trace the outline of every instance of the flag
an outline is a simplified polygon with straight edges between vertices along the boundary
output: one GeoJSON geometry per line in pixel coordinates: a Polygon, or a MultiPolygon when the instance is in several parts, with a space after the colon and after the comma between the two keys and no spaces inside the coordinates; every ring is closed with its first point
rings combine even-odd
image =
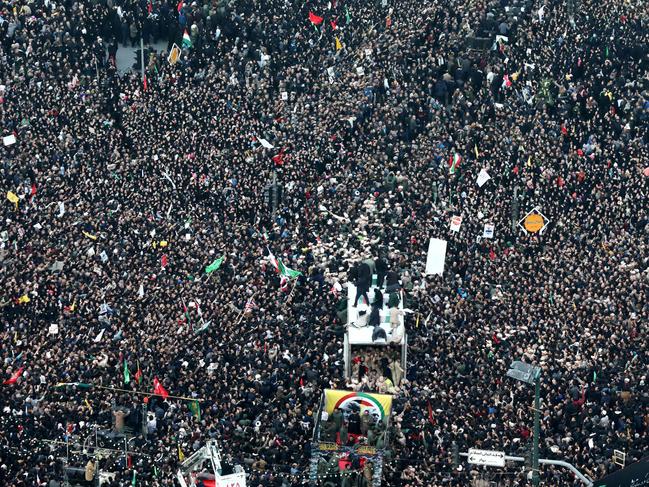
{"type": "Polygon", "coordinates": [[[187,48],[191,48],[192,46],[192,42],[190,36],[185,28],[183,35],[182,42],[182,47],[187,48]]]}
{"type": "Polygon", "coordinates": [[[430,423],[434,425],[435,423],[433,416],[433,410],[429,399],[427,403],[428,411],[428,419],[430,423]]]}
{"type": "Polygon", "coordinates": [[[53,387],[58,388],[70,386],[88,389],[92,387],[92,384],[89,384],[77,382],[59,382],[53,387]]]}
{"type": "Polygon", "coordinates": [[[199,422],[201,419],[200,405],[198,401],[194,400],[189,403],[188,407],[192,415],[196,417],[199,422]]]}
{"type": "Polygon", "coordinates": [[[141,283],[138,290],[138,296],[139,298],[143,298],[144,296],[144,290],[143,283],[141,283]]]}
{"type": "Polygon", "coordinates": [[[593,371],[593,382],[594,384],[597,380],[597,375],[596,371],[593,371]]]}
{"type": "Polygon", "coordinates": [[[14,384],[17,382],[18,378],[20,378],[24,370],[24,367],[20,367],[9,379],[6,380],[1,384],[5,385],[9,385],[14,384]]]}
{"type": "Polygon", "coordinates": [[[31,186],[31,190],[30,195],[32,198],[37,194],[37,188],[35,184],[32,184],[31,186]]]}
{"type": "Polygon", "coordinates": [[[142,373],[139,365],[139,361],[137,361],[137,370],[135,374],[134,373],[134,377],[138,384],[140,384],[142,379],[142,373]]]}
{"type": "Polygon", "coordinates": [[[205,268],[205,274],[209,274],[219,269],[224,259],[224,256],[221,256],[221,257],[215,260],[209,265],[205,268]]]}
{"type": "Polygon", "coordinates": [[[135,487],[136,485],[136,481],[137,473],[134,469],[133,474],[132,481],[131,483],[132,487],[135,487]]]}
{"type": "Polygon", "coordinates": [[[532,165],[531,160],[531,156],[532,155],[528,156],[527,165],[529,167],[533,166],[532,165]]]}
{"type": "Polygon", "coordinates": [[[263,138],[259,137],[257,137],[258,140],[264,148],[271,149],[275,147],[270,143],[270,142],[263,138]]]}
{"type": "Polygon", "coordinates": [[[157,377],[154,377],[153,383],[154,387],[154,395],[158,395],[163,397],[163,399],[167,399],[169,397],[169,393],[165,389],[159,381],[157,377]]]}
{"type": "Polygon", "coordinates": [[[336,20],[332,20],[331,19],[330,24],[333,30],[337,30],[337,25],[335,21],[336,20]]]}
{"type": "Polygon", "coordinates": [[[130,382],[130,373],[126,359],[124,359],[123,366],[124,383],[127,384],[131,383],[130,382]]]}
{"type": "Polygon", "coordinates": [[[183,0],[180,0],[178,4],[177,5],[177,12],[180,13],[184,6],[184,4],[183,0]]]}
{"type": "Polygon", "coordinates": [[[284,155],[285,149],[286,148],[282,147],[277,155],[273,156],[272,159],[275,164],[275,165],[279,166],[283,165],[284,161],[284,155]]]}
{"type": "Polygon", "coordinates": [[[296,278],[303,274],[302,273],[302,272],[291,269],[287,267],[282,263],[281,259],[277,259],[278,265],[278,269],[281,275],[290,279],[296,278]]]}
{"type": "Polygon", "coordinates": [[[147,77],[145,73],[143,76],[143,90],[146,91],[147,91],[148,88],[147,77]]]}
{"type": "Polygon", "coordinates": [[[185,460],[185,456],[179,444],[178,446],[178,456],[179,462],[183,462],[185,460]]]}
{"type": "Polygon", "coordinates": [[[163,269],[168,265],[168,258],[166,254],[163,254],[161,258],[161,265],[163,269]]]}
{"type": "Polygon", "coordinates": [[[323,22],[323,18],[317,15],[310,11],[309,14],[309,20],[315,25],[319,25],[323,22]]]}
{"type": "Polygon", "coordinates": [[[474,150],[476,158],[477,160],[479,157],[479,153],[478,149],[477,144],[474,144],[474,150]]]}
{"type": "Polygon", "coordinates": [[[97,240],[97,236],[91,234],[85,231],[82,231],[83,235],[89,238],[94,241],[95,240],[97,240]]]}
{"type": "Polygon", "coordinates": [[[336,35],[335,40],[335,46],[337,51],[342,49],[343,46],[342,45],[338,37],[336,35]]]}
{"type": "Polygon", "coordinates": [[[281,272],[279,270],[279,266],[277,258],[274,255],[270,250],[270,249],[267,248],[267,249],[269,253],[268,258],[270,262],[273,266],[277,272],[281,272]]]}
{"type": "Polygon", "coordinates": [[[496,258],[496,254],[492,247],[489,251],[489,256],[490,260],[494,261],[496,258]]]}
{"type": "Polygon", "coordinates": [[[27,294],[25,294],[18,299],[18,303],[21,304],[26,304],[30,302],[31,301],[27,294]]]}
{"type": "Polygon", "coordinates": [[[450,160],[450,165],[449,174],[454,174],[456,173],[462,158],[461,157],[458,153],[455,153],[451,159],[450,160]]]}
{"type": "Polygon", "coordinates": [[[100,342],[102,340],[105,330],[105,328],[104,327],[94,339],[93,341],[96,343],[100,342]]]}
{"type": "Polygon", "coordinates": [[[348,25],[351,21],[351,16],[347,7],[346,5],[345,8],[346,22],[348,25]]]}
{"type": "Polygon", "coordinates": [[[244,307],[244,314],[248,314],[251,313],[256,306],[252,297],[248,299],[244,307]]]}
{"type": "Polygon", "coordinates": [[[503,76],[503,80],[502,87],[504,88],[508,88],[512,86],[512,82],[511,81],[508,74],[506,74],[503,76]]]}
{"type": "Polygon", "coordinates": [[[152,12],[153,8],[152,2],[153,1],[149,0],[147,4],[147,9],[149,16],[152,12]]]}
{"type": "Polygon", "coordinates": [[[16,194],[11,191],[8,191],[7,194],[7,199],[11,202],[15,204],[16,209],[18,209],[18,206],[19,198],[16,194]]]}

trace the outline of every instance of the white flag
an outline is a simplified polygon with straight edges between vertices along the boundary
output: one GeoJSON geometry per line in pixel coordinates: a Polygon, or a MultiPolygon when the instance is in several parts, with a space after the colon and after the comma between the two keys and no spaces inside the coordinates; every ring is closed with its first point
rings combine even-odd
{"type": "Polygon", "coordinates": [[[63,202],[58,202],[59,212],[60,213],[56,216],[60,218],[61,217],[65,214],[65,207],[63,202]]]}
{"type": "Polygon", "coordinates": [[[459,232],[461,226],[462,220],[462,216],[453,216],[451,219],[450,226],[450,230],[457,232],[459,232]]]}
{"type": "Polygon", "coordinates": [[[103,328],[100,332],[94,339],[93,341],[96,343],[100,342],[102,339],[104,334],[105,328],[103,328]]]}
{"type": "Polygon", "coordinates": [[[491,179],[490,175],[489,175],[485,169],[481,169],[481,170],[477,178],[477,183],[479,187],[482,187],[487,181],[491,179]]]}
{"type": "Polygon", "coordinates": [[[141,283],[139,287],[138,294],[139,297],[142,298],[144,297],[144,290],[143,283],[141,283]]]}
{"type": "Polygon", "coordinates": [[[265,139],[260,137],[257,137],[258,140],[264,148],[271,149],[275,148],[274,147],[272,144],[265,139]]]}
{"type": "Polygon", "coordinates": [[[100,257],[103,263],[105,263],[109,260],[108,257],[108,256],[105,251],[103,251],[100,253],[100,257]]]}
{"type": "Polygon", "coordinates": [[[489,239],[493,238],[494,230],[494,224],[486,223],[484,226],[483,234],[483,238],[489,238],[489,239]]]}

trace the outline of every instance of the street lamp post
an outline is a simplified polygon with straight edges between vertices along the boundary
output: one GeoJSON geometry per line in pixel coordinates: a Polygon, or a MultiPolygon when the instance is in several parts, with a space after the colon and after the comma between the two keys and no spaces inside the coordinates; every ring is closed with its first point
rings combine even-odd
{"type": "Polygon", "coordinates": [[[514,361],[507,372],[507,376],[534,386],[535,387],[534,420],[533,449],[532,454],[532,480],[534,487],[538,487],[540,482],[539,469],[539,448],[540,426],[540,385],[541,367],[535,366],[518,361],[514,361]]]}

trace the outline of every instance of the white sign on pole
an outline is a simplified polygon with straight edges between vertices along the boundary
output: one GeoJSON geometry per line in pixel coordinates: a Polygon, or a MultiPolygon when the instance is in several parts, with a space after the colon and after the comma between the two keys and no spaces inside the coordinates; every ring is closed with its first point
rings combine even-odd
{"type": "Polygon", "coordinates": [[[50,335],[55,335],[59,333],[59,329],[58,324],[51,324],[48,331],[50,335]]]}
{"type": "Polygon", "coordinates": [[[489,239],[493,238],[495,224],[486,223],[484,226],[483,234],[483,238],[489,238],[489,239]]]}
{"type": "Polygon", "coordinates": [[[246,487],[246,479],[245,472],[240,472],[216,478],[215,481],[215,487],[246,487]]]}
{"type": "Polygon", "coordinates": [[[505,452],[501,451],[497,451],[473,449],[469,449],[468,458],[468,463],[496,467],[505,467],[505,452]]]}
{"type": "Polygon", "coordinates": [[[457,232],[459,232],[461,226],[462,220],[462,216],[453,216],[451,219],[450,226],[450,230],[457,232]]]}
{"type": "Polygon", "coordinates": [[[476,181],[479,187],[482,187],[487,181],[491,179],[490,175],[489,175],[485,169],[481,169],[476,181]]]}
{"type": "Polygon", "coordinates": [[[442,275],[445,267],[445,259],[447,247],[447,241],[435,238],[430,238],[426,264],[425,274],[433,274],[442,275]]]}

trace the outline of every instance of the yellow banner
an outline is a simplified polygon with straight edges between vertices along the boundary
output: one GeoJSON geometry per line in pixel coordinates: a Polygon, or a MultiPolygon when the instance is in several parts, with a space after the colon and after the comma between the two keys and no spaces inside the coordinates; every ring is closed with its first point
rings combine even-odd
{"type": "Polygon", "coordinates": [[[377,413],[382,419],[389,417],[391,413],[392,395],[370,393],[349,391],[345,390],[337,390],[325,389],[325,409],[330,415],[337,408],[348,409],[352,403],[356,404],[360,409],[361,414],[367,409],[370,413],[377,413]]]}

